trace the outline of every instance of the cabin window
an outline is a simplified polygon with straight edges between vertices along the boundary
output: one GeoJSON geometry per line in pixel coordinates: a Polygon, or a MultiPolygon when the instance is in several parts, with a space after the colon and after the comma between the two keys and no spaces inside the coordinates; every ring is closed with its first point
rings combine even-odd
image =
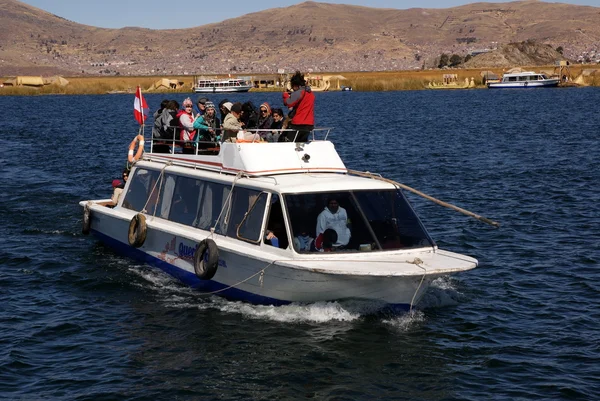
{"type": "Polygon", "coordinates": [[[237,230],[237,238],[257,244],[260,242],[260,237],[267,199],[267,193],[261,193],[250,206],[250,210],[240,224],[237,230]]]}
{"type": "Polygon", "coordinates": [[[231,208],[226,209],[228,213],[224,220],[224,230],[229,237],[237,238],[240,224],[256,201],[260,194],[260,191],[250,189],[242,187],[234,187],[230,201],[231,208]]]}
{"type": "Polygon", "coordinates": [[[289,240],[287,234],[284,215],[282,207],[282,199],[276,194],[272,194],[269,209],[269,213],[266,225],[265,236],[263,236],[263,242],[268,245],[276,245],[282,249],[287,249],[289,245],[289,240]],[[266,235],[267,231],[272,231],[277,238],[277,242],[276,243],[266,239],[266,235]]]}
{"type": "Polygon", "coordinates": [[[158,207],[158,193],[160,186],[159,180],[160,176],[160,172],[158,171],[137,168],[133,177],[130,177],[131,183],[130,183],[122,205],[125,208],[140,212],[144,209],[146,214],[154,215],[158,207]]]}
{"type": "Polygon", "coordinates": [[[208,231],[211,227],[215,226],[215,232],[219,234],[224,234],[224,222],[227,215],[227,210],[223,210],[230,192],[230,186],[220,183],[205,181],[201,183],[199,191],[199,200],[197,214],[194,224],[195,227],[208,231]],[[220,219],[217,225],[217,221],[220,215],[220,219]]]}
{"type": "Polygon", "coordinates": [[[177,176],[171,202],[171,206],[169,216],[169,220],[178,223],[192,226],[196,217],[196,213],[198,209],[200,189],[202,186],[202,181],[193,178],[182,176],[177,176]]]}
{"type": "MultiPolygon", "coordinates": [[[[297,238],[303,234],[315,239],[319,235],[317,222],[320,214],[333,203],[345,210],[348,219],[344,222],[338,221],[338,230],[349,229],[350,235],[346,245],[338,245],[334,250],[345,252],[355,252],[359,250],[389,250],[434,245],[412,208],[400,190],[367,190],[365,191],[352,191],[321,193],[295,194],[284,195],[291,226],[292,235],[297,238]]],[[[340,233],[337,238],[344,238],[348,234],[340,233]]]]}

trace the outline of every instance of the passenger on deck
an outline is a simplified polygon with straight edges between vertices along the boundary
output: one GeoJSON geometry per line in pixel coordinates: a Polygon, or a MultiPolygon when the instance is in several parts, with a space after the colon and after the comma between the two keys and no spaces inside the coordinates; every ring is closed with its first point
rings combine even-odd
{"type": "Polygon", "coordinates": [[[153,115],[154,121],[153,125],[152,132],[153,139],[161,139],[162,137],[162,126],[160,118],[164,109],[167,107],[169,101],[168,99],[164,99],[161,103],[160,107],[153,115]]]}
{"type": "Polygon", "coordinates": [[[220,118],[221,122],[224,122],[225,118],[225,117],[229,112],[232,105],[233,104],[226,99],[223,99],[223,100],[219,102],[218,106],[220,113],[220,118]]]}
{"type": "Polygon", "coordinates": [[[253,129],[257,127],[258,114],[254,105],[250,100],[242,104],[242,110],[240,118],[244,129],[253,129]]]}
{"type": "Polygon", "coordinates": [[[179,139],[185,142],[182,142],[182,152],[184,153],[191,154],[195,153],[194,143],[196,131],[193,127],[194,117],[192,100],[188,97],[183,102],[183,109],[176,115],[179,121],[180,135],[179,139]]]}
{"type": "Polygon", "coordinates": [[[289,115],[291,122],[287,128],[295,130],[286,133],[280,136],[279,141],[292,141],[301,142],[307,142],[309,137],[310,131],[314,130],[314,111],[315,97],[310,87],[306,85],[304,77],[298,70],[290,80],[290,83],[293,91],[291,94],[287,92],[283,92],[283,102],[286,107],[291,108],[289,115]]]}
{"type": "MultiPolygon", "coordinates": [[[[257,124],[256,128],[260,130],[266,130],[270,129],[273,122],[273,118],[271,115],[271,109],[269,103],[265,102],[260,105],[258,117],[257,124]]],[[[262,139],[266,140],[269,131],[258,131],[258,132],[262,139]]]]}
{"type": "Polygon", "coordinates": [[[205,113],[206,107],[206,103],[209,102],[209,99],[205,97],[202,97],[197,100],[198,113],[199,115],[203,115],[205,113]]]}
{"type": "Polygon", "coordinates": [[[197,116],[192,127],[198,129],[197,137],[198,149],[204,149],[214,147],[214,142],[218,142],[220,138],[220,121],[216,115],[215,105],[209,101],[205,103],[205,114],[197,116]],[[213,143],[206,143],[211,142],[213,143]]]}
{"type": "Polygon", "coordinates": [[[247,132],[243,130],[243,124],[240,120],[242,109],[242,103],[236,102],[231,107],[230,113],[226,117],[223,123],[224,134],[223,141],[234,142],[238,140],[249,141],[260,141],[258,134],[247,132]]]}
{"type": "Polygon", "coordinates": [[[269,142],[277,142],[281,134],[281,129],[283,128],[284,114],[281,108],[276,108],[272,110],[272,123],[269,128],[274,130],[266,134],[266,140],[269,142]]]}
{"type": "Polygon", "coordinates": [[[351,235],[349,226],[350,226],[346,210],[340,206],[336,198],[332,197],[328,199],[327,205],[319,215],[317,219],[316,233],[317,237],[328,229],[333,229],[337,234],[337,241],[332,245],[336,247],[344,247],[349,243],[351,235]]]}

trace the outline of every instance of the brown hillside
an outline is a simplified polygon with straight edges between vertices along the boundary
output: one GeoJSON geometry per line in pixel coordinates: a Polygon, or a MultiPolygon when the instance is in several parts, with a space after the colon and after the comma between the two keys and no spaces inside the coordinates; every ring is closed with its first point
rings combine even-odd
{"type": "Polygon", "coordinates": [[[271,9],[212,24],[182,30],[155,30],[139,28],[106,29],[78,24],[14,0],[2,0],[0,7],[0,75],[54,72],[70,74],[190,75],[233,72],[237,74],[274,73],[278,68],[323,71],[345,71],[402,70],[422,68],[426,60],[431,60],[443,53],[465,55],[477,49],[500,47],[509,43],[535,40],[552,48],[562,45],[566,57],[575,59],[584,52],[600,52],[600,8],[533,1],[505,3],[476,3],[448,9],[416,9],[402,10],[307,2],[288,7],[271,9]]]}

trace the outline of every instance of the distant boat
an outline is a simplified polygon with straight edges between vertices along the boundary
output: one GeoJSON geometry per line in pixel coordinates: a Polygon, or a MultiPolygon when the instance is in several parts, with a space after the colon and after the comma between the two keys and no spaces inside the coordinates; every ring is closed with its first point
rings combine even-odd
{"type": "Polygon", "coordinates": [[[242,92],[248,92],[253,86],[251,83],[241,79],[235,78],[229,78],[227,79],[199,79],[193,89],[195,93],[219,93],[242,92]]]}
{"type": "Polygon", "coordinates": [[[350,86],[341,86],[341,91],[351,91],[354,89],[350,86]]]}
{"type": "Polygon", "coordinates": [[[497,82],[488,82],[487,87],[491,89],[496,88],[524,88],[547,87],[557,87],[561,79],[557,78],[549,78],[546,74],[529,71],[523,71],[525,72],[507,73],[504,74],[501,81],[497,82]]]}

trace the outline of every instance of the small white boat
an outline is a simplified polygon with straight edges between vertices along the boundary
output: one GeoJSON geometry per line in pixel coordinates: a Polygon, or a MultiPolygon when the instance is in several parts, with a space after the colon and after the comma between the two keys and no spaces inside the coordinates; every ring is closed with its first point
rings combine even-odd
{"type": "Polygon", "coordinates": [[[198,79],[193,89],[195,93],[219,93],[242,92],[247,92],[254,86],[250,83],[242,79],[234,78],[229,78],[227,79],[198,79]]]}
{"type": "MultiPolygon", "coordinates": [[[[349,171],[327,137],[329,130],[315,130],[309,143],[223,143],[202,155],[176,153],[174,145],[169,153],[137,153],[141,159],[134,163],[123,193],[114,207],[103,206],[107,199],[79,202],[84,210],[83,233],[90,232],[118,251],[156,266],[202,292],[258,304],[276,305],[350,299],[367,300],[406,310],[415,305],[435,278],[474,269],[478,264],[477,260],[468,256],[439,249],[426,230],[398,184],[374,174],[349,171]],[[299,235],[303,232],[314,239],[319,215],[334,204],[333,199],[345,210],[348,219],[341,223],[349,228],[347,243],[319,251],[318,246],[302,249],[299,235]],[[277,237],[277,244],[268,239],[270,232],[277,237]],[[321,141],[314,137],[319,133],[323,133],[321,141]]],[[[144,137],[138,136],[142,150],[144,137]]]]}
{"type": "Polygon", "coordinates": [[[496,88],[525,88],[548,87],[557,87],[561,79],[557,78],[549,78],[546,74],[529,71],[524,72],[510,73],[505,73],[499,82],[487,82],[487,87],[491,89],[496,88]]]}

